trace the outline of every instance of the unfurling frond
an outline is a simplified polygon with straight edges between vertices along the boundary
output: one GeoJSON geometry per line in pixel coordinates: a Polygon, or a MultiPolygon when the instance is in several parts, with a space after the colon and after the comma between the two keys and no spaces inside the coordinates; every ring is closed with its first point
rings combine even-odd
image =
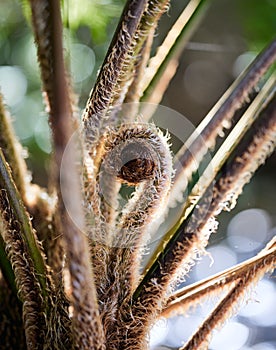
{"type": "Polygon", "coordinates": [[[102,193],[102,197],[92,195],[89,207],[95,208],[93,226],[89,235],[91,239],[92,261],[94,266],[96,282],[98,287],[98,296],[103,303],[102,310],[102,316],[108,338],[107,343],[109,349],[115,349],[120,342],[120,338],[118,320],[114,325],[114,320],[122,318],[121,313],[126,312],[123,307],[117,308],[131,299],[131,295],[139,280],[139,271],[141,260],[141,253],[150,236],[166,207],[172,176],[172,161],[166,137],[153,125],[135,123],[122,125],[117,129],[110,128],[100,139],[100,144],[97,149],[97,156],[93,165],[94,172],[90,177],[97,180],[92,191],[90,182],[90,193],[102,193]],[[121,210],[117,208],[115,217],[111,219],[108,213],[108,207],[114,203],[109,196],[111,190],[109,185],[124,183],[130,186],[135,186],[135,191],[131,198],[121,210]],[[115,277],[113,271],[117,271],[115,277]],[[107,271],[105,266],[110,267],[107,271]]]}

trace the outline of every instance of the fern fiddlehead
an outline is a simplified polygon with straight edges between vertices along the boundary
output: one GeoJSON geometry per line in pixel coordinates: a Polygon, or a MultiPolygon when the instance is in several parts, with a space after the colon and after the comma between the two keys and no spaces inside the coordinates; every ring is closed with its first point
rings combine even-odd
{"type": "MultiPolygon", "coordinates": [[[[108,348],[116,347],[119,341],[114,338],[114,333],[109,331],[111,327],[115,328],[114,319],[120,320],[119,314],[125,311],[122,305],[131,298],[132,293],[139,281],[139,269],[144,245],[146,244],[165,210],[168,198],[173,173],[172,166],[172,159],[167,136],[162,135],[161,131],[153,125],[138,123],[122,124],[118,129],[110,128],[103,134],[97,147],[97,157],[94,157],[94,163],[89,169],[93,169],[94,189],[88,192],[98,194],[93,197],[90,207],[95,209],[94,216],[94,225],[90,233],[92,249],[92,256],[99,299],[102,303],[102,315],[104,326],[112,341],[107,339],[108,348]],[[108,201],[107,205],[113,205],[117,200],[108,197],[110,184],[120,187],[122,183],[136,188],[127,202],[122,208],[116,207],[116,215],[112,220],[102,212],[102,203],[108,201]]],[[[89,152],[93,155],[94,149],[89,152]]]]}

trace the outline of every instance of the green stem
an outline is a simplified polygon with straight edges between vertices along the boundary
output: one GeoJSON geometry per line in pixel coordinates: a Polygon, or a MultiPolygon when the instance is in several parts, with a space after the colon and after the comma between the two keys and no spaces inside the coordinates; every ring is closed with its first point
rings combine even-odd
{"type": "Polygon", "coordinates": [[[23,158],[20,152],[21,148],[22,148],[17,139],[11,124],[11,119],[8,113],[6,112],[1,93],[0,94],[0,148],[2,148],[4,154],[6,159],[10,166],[13,176],[14,180],[19,191],[24,199],[26,191],[26,185],[28,180],[27,168],[23,158]]]}
{"type": "Polygon", "coordinates": [[[0,148],[0,186],[6,190],[9,198],[10,204],[19,223],[22,229],[22,235],[25,242],[28,248],[31,257],[34,264],[34,267],[44,295],[45,296],[47,295],[46,272],[46,265],[44,260],[39,246],[34,233],[29,217],[24,206],[20,195],[16,187],[12,178],[10,170],[5,160],[2,150],[0,148]]]}

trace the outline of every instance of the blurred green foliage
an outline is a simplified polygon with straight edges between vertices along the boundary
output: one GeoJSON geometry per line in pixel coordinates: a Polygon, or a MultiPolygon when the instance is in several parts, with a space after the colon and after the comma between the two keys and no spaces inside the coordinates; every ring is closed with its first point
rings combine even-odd
{"type": "Polygon", "coordinates": [[[247,42],[251,50],[258,51],[262,49],[265,45],[275,37],[276,33],[276,0],[243,0],[238,2],[240,19],[240,22],[246,36],[247,42]]]}
{"type": "MultiPolygon", "coordinates": [[[[124,0],[82,0],[81,2],[73,0],[61,0],[62,8],[63,23],[65,28],[75,31],[82,26],[88,26],[91,32],[94,43],[98,44],[108,39],[107,31],[106,30],[108,26],[112,21],[120,16],[124,0]]],[[[28,0],[21,0],[23,12],[28,20],[30,19],[31,13],[28,0]]]]}
{"type": "Polygon", "coordinates": [[[84,26],[88,27],[91,31],[91,35],[94,43],[99,44],[107,40],[108,38],[107,28],[111,23],[115,24],[113,20],[119,17],[122,10],[123,0],[82,0],[81,3],[77,1],[73,0],[63,0],[63,14],[64,22],[65,26],[71,30],[76,31],[79,27],[84,26]]]}

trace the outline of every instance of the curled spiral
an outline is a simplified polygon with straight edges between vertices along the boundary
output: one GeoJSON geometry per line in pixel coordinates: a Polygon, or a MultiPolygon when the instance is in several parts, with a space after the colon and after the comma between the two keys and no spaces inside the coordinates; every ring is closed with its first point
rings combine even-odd
{"type": "Polygon", "coordinates": [[[117,178],[121,180],[121,182],[130,185],[136,185],[145,180],[152,178],[157,167],[157,159],[153,155],[153,148],[149,145],[146,146],[144,140],[137,140],[131,141],[123,143],[119,149],[116,149],[116,152],[111,152],[113,155],[108,157],[108,161],[107,172],[110,168],[117,174],[117,178]]]}
{"type": "MultiPolygon", "coordinates": [[[[139,270],[141,255],[141,248],[147,243],[151,234],[159,225],[166,208],[173,173],[172,166],[172,158],[168,142],[168,136],[164,136],[154,124],[132,123],[124,124],[117,128],[108,128],[100,138],[96,146],[88,150],[89,178],[92,180],[87,182],[86,191],[86,197],[89,202],[85,207],[93,211],[93,224],[91,228],[92,248],[92,256],[97,276],[97,269],[100,276],[98,285],[101,290],[107,289],[102,284],[103,262],[103,258],[113,260],[112,264],[116,263],[118,253],[115,248],[127,248],[130,252],[125,255],[123,261],[134,269],[130,274],[131,285],[136,284],[139,278],[139,270]],[[118,194],[122,183],[134,187],[134,191],[128,201],[121,209],[118,205],[118,194]]],[[[127,271],[121,268],[116,271],[127,271]]],[[[109,277],[105,276],[108,285],[109,277]]]]}
{"type": "MultiPolygon", "coordinates": [[[[112,223],[118,228],[121,227],[123,221],[128,221],[132,222],[132,216],[136,216],[138,210],[139,212],[139,221],[145,226],[148,221],[146,215],[151,215],[150,221],[152,221],[152,216],[158,217],[158,213],[162,213],[160,206],[164,207],[171,185],[172,173],[172,159],[168,143],[168,137],[163,135],[159,129],[152,124],[133,123],[131,124],[123,124],[118,128],[108,128],[99,140],[96,149],[89,150],[89,156],[92,158],[93,164],[90,168],[93,172],[91,178],[95,179],[94,184],[92,203],[91,207],[98,210],[93,214],[104,218],[107,223],[106,209],[111,207],[114,202],[114,198],[109,198],[117,196],[118,187],[116,187],[116,183],[123,183],[131,186],[135,186],[135,192],[121,212],[120,221],[112,223]],[[100,207],[101,213],[98,212],[100,207]]],[[[127,227],[131,230],[133,223],[126,223],[122,226],[127,227]]],[[[118,211],[115,204],[113,210],[118,211]]]]}
{"type": "Polygon", "coordinates": [[[170,191],[173,173],[172,166],[172,158],[168,142],[168,136],[164,136],[160,130],[153,124],[133,123],[129,124],[123,124],[118,128],[109,127],[99,139],[98,144],[88,150],[91,174],[90,179],[95,182],[89,182],[89,192],[86,197],[92,205],[86,207],[92,208],[94,216],[92,231],[93,231],[91,250],[99,299],[103,301],[102,305],[101,314],[105,329],[112,329],[117,309],[130,297],[140,278],[140,266],[142,257],[141,250],[149,240],[150,236],[159,225],[164,215],[170,191]],[[117,204],[121,183],[130,186],[134,186],[134,191],[124,206],[120,210],[117,204]]]}
{"type": "Polygon", "coordinates": [[[132,244],[134,237],[139,236],[140,245],[144,244],[146,240],[141,239],[145,236],[149,237],[150,231],[153,231],[153,223],[158,221],[162,214],[168,195],[171,186],[172,170],[172,159],[168,143],[168,139],[152,124],[132,123],[134,124],[124,124],[116,130],[110,130],[104,135],[105,143],[105,156],[102,162],[102,177],[112,175],[118,181],[126,184],[130,186],[135,186],[135,192],[121,211],[120,219],[116,224],[115,233],[113,239],[113,245],[132,244]],[[148,227],[151,222],[152,228],[148,227]],[[122,233],[122,228],[126,229],[122,233]]]}

